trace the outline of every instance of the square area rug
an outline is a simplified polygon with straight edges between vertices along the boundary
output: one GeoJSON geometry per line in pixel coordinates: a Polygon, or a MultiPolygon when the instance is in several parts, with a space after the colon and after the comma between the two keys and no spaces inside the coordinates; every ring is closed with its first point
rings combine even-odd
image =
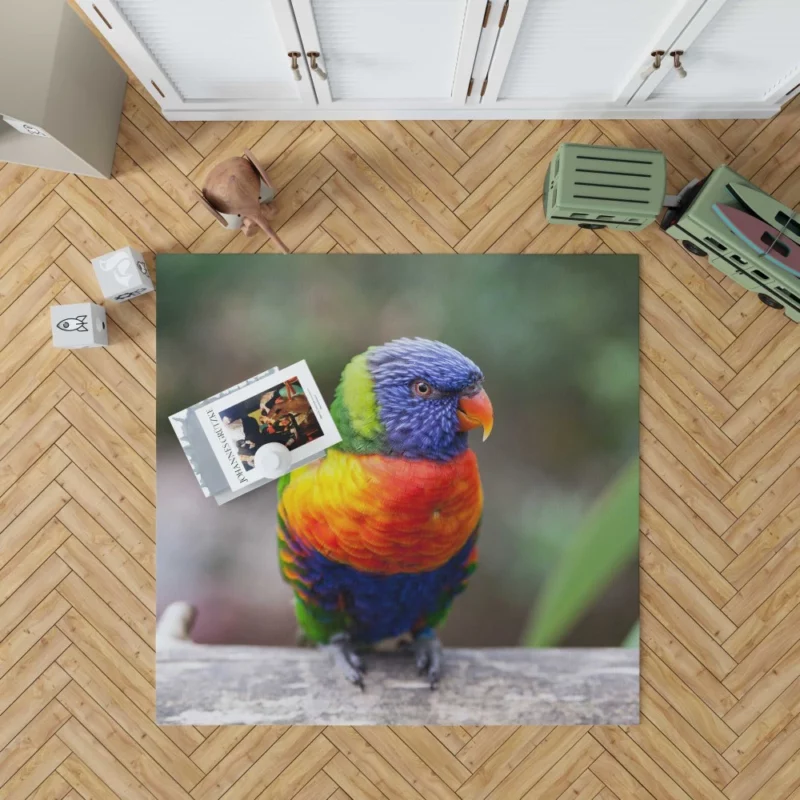
{"type": "Polygon", "coordinates": [[[635,724],[639,722],[638,559],[639,497],[638,257],[613,255],[562,256],[166,255],[158,257],[157,721],[162,724],[323,724],[478,725],[635,724]],[[275,423],[266,412],[267,399],[231,403],[223,422],[237,443],[229,455],[244,476],[264,436],[321,438],[324,407],[328,407],[341,440],[305,466],[223,503],[205,495],[168,418],[265,371],[306,361],[322,402],[316,417],[304,417],[301,380],[285,380],[282,399],[299,409],[289,422],[275,423]]]}

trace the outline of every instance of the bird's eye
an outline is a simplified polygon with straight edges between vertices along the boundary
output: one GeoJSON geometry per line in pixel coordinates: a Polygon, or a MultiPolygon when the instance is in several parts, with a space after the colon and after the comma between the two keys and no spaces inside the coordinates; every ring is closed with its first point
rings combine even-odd
{"type": "Polygon", "coordinates": [[[416,380],[412,385],[412,387],[414,394],[420,397],[428,397],[431,395],[432,391],[431,385],[423,380],[416,380]]]}

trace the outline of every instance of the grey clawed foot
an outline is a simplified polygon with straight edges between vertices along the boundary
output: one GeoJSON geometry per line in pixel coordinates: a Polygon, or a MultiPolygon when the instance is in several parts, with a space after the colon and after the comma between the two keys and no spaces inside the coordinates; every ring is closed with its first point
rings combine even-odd
{"type": "Polygon", "coordinates": [[[363,660],[356,651],[348,633],[340,633],[331,637],[327,646],[332,652],[336,665],[346,678],[350,682],[364,690],[364,681],[363,676],[366,671],[366,667],[363,660]]]}
{"type": "Polygon", "coordinates": [[[414,642],[414,650],[416,663],[419,673],[426,675],[432,690],[436,688],[441,677],[442,671],[442,645],[435,633],[420,635],[414,642]]]}

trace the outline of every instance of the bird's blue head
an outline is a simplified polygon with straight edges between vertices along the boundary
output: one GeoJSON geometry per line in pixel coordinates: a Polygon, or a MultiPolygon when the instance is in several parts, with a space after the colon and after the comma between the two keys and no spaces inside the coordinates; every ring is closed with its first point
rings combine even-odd
{"type": "Polygon", "coordinates": [[[483,426],[485,439],[492,429],[493,417],[491,402],[483,388],[484,375],[477,365],[458,351],[440,342],[419,338],[402,338],[374,347],[353,359],[345,369],[332,410],[343,436],[343,447],[363,453],[381,453],[417,459],[447,460],[467,449],[467,430],[483,426]]]}

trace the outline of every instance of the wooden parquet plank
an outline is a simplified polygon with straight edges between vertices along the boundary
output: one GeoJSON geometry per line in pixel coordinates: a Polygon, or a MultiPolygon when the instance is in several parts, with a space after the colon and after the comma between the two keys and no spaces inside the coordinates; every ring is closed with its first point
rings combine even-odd
{"type": "Polygon", "coordinates": [[[626,733],[643,748],[692,796],[711,796],[715,793],[707,787],[706,780],[719,790],[726,786],[737,773],[728,760],[716,750],[690,722],[675,713],[669,703],[647,682],[643,680],[641,698],[643,725],[625,727],[626,733]]]}
{"type": "Polygon", "coordinates": [[[319,771],[291,800],[327,800],[332,797],[335,793],[343,791],[338,786],[324,771],[319,771]]]}
{"type": "Polygon", "coordinates": [[[58,629],[99,668],[107,674],[111,673],[118,688],[139,708],[146,711],[152,703],[153,686],[129,665],[111,645],[75,610],[72,609],[57,622],[58,629]]]}
{"type": "Polygon", "coordinates": [[[539,727],[520,727],[486,760],[474,771],[472,776],[459,790],[458,795],[464,800],[482,800],[488,796],[509,776],[513,774],[519,765],[527,759],[538,745],[544,741],[553,728],[539,727]]]}
{"type": "Polygon", "coordinates": [[[472,156],[498,131],[503,127],[504,123],[502,120],[492,120],[486,121],[478,120],[474,120],[469,122],[453,137],[455,142],[469,155],[472,156]]]}
{"type": "MultiPolygon", "coordinates": [[[[696,551],[644,499],[642,503],[641,519],[642,531],[647,538],[647,542],[642,541],[642,547],[649,547],[648,542],[652,542],[658,552],[648,550],[651,567],[658,573],[660,567],[669,571],[675,569],[679,570],[679,574],[670,575],[672,580],[663,575],[671,590],[680,591],[680,586],[688,580],[717,608],[724,606],[725,601],[733,596],[736,590],[696,551]]],[[[732,632],[736,629],[724,613],[720,618],[709,606],[708,612],[712,619],[716,619],[720,627],[732,632]]],[[[701,608],[707,601],[697,598],[701,608]]],[[[683,586],[684,590],[692,591],[687,586],[683,586]]],[[[718,627],[711,623],[711,627],[718,627]]]]}
{"type": "Polygon", "coordinates": [[[155,576],[155,550],[152,538],[135,525],[125,513],[115,504],[75,465],[72,464],[58,476],[57,481],[82,509],[91,509],[91,527],[98,524],[126,550],[151,575],[155,576]]]}
{"type": "Polygon", "coordinates": [[[25,165],[8,163],[0,168],[0,205],[4,202],[36,171],[35,167],[25,165]]]}
{"type": "Polygon", "coordinates": [[[148,137],[147,138],[185,174],[189,174],[202,160],[200,155],[158,112],[138,90],[129,84],[123,104],[123,114],[148,137]]]}
{"type": "Polygon", "coordinates": [[[15,628],[18,623],[26,617],[70,571],[58,556],[50,556],[7,601],[0,606],[0,636],[5,637],[15,628]]]}
{"type": "Polygon", "coordinates": [[[148,627],[152,622],[152,612],[135,596],[97,559],[75,537],[70,537],[58,551],[59,557],[106,602],[115,613],[141,637],[146,638],[148,627]]]}
{"type": "Polygon", "coordinates": [[[405,797],[411,800],[419,800],[422,796],[412,784],[408,782],[392,764],[391,759],[387,760],[352,727],[344,726],[326,728],[325,737],[352,763],[390,800],[400,800],[405,797]]]}
{"type": "Polygon", "coordinates": [[[795,719],[794,712],[800,689],[800,681],[796,681],[787,691],[775,701],[749,726],[742,733],[732,745],[724,753],[725,759],[740,772],[757,757],[767,745],[771,742],[795,719]]]}
{"type": "Polygon", "coordinates": [[[6,310],[29,285],[61,254],[68,244],[64,238],[57,230],[51,228],[17,263],[10,271],[5,273],[0,281],[0,313],[6,310]]]}
{"type": "Polygon", "coordinates": [[[0,785],[4,784],[41,748],[52,738],[62,725],[69,721],[69,712],[57,701],[52,699],[3,749],[0,770],[0,785]]]}
{"type": "Polygon", "coordinates": [[[208,155],[231,131],[235,127],[235,123],[227,121],[210,121],[201,123],[187,138],[187,141],[200,153],[204,156],[208,155]]]}
{"type": "Polygon", "coordinates": [[[708,670],[721,682],[735,667],[736,663],[718,643],[667,593],[645,572],[641,572],[641,582],[642,604],[664,627],[674,630],[678,639],[689,651],[694,653],[708,670]]]}
{"type": "MultiPolygon", "coordinates": [[[[0,570],[0,601],[5,601],[25,582],[48,557],[52,555],[69,536],[68,530],[56,519],[51,519],[33,536],[27,542],[0,570]]],[[[12,533],[12,528],[6,531],[7,536],[12,533]]]]}
{"type": "Polygon", "coordinates": [[[70,754],[70,749],[58,738],[54,736],[46,742],[0,790],[0,799],[5,800],[10,800],[17,797],[26,798],[45,782],[51,774],[70,754]]]}
{"type": "Polygon", "coordinates": [[[58,446],[82,471],[144,531],[152,531],[155,519],[155,509],[151,502],[146,498],[105,458],[101,454],[77,429],[68,426],[67,430],[58,440],[58,446]]]}
{"type": "Polygon", "coordinates": [[[68,392],[56,406],[57,410],[80,432],[87,438],[91,437],[98,451],[110,461],[114,463],[117,468],[152,504],[155,500],[155,476],[152,467],[138,453],[135,447],[124,439],[74,392],[68,392]]]}
{"type": "Polygon", "coordinates": [[[373,243],[379,247],[382,253],[411,253],[416,251],[413,245],[383,216],[375,210],[349,181],[338,172],[323,185],[322,190],[344,214],[360,227],[373,243]]]}
{"type": "Polygon", "coordinates": [[[785,693],[789,692],[797,677],[797,660],[800,655],[800,643],[798,643],[782,658],[774,664],[770,673],[772,677],[769,681],[759,681],[725,716],[725,721],[736,733],[741,733],[759,717],[777,697],[783,697],[785,693]]]}
{"type": "Polygon", "coordinates": [[[384,144],[369,129],[365,124],[355,122],[329,123],[339,137],[383,180],[434,230],[452,247],[467,233],[467,228],[460,219],[453,214],[449,206],[445,203],[398,158],[393,154],[390,147],[384,144]]]}
{"type": "Polygon", "coordinates": [[[640,345],[643,353],[714,422],[721,425],[735,413],[735,409],[729,402],[684,356],[653,324],[643,318],[640,327],[640,345]]]}
{"type": "MultiPolygon", "coordinates": [[[[92,660],[73,644],[59,659],[59,664],[81,688],[101,705],[117,723],[136,739],[140,747],[166,769],[180,785],[187,791],[197,784],[203,773],[185,754],[184,748],[180,747],[142,711],[136,705],[92,660]]],[[[177,728],[178,734],[183,729],[177,728]]]]}
{"type": "Polygon", "coordinates": [[[452,754],[456,755],[460,753],[466,745],[472,741],[472,737],[460,726],[427,726],[428,731],[439,740],[452,754]]]}
{"type": "MultiPolygon", "coordinates": [[[[511,175],[492,187],[486,195],[480,190],[492,177],[487,178],[470,198],[478,194],[480,198],[477,206],[459,207],[459,215],[471,228],[455,248],[460,253],[483,252],[497,240],[542,194],[544,177],[550,160],[555,153],[554,138],[545,135],[544,123],[535,129],[531,136],[543,136],[541,146],[545,151],[530,159],[527,165],[528,170],[516,168],[511,175]],[[476,208],[475,215],[468,213],[468,208],[476,208]],[[530,170],[530,162],[536,163],[530,170]]],[[[573,127],[569,127],[563,141],[586,143],[591,143],[598,137],[599,131],[591,122],[582,121],[573,127]]],[[[497,169],[501,169],[509,163],[510,158],[497,169]]],[[[522,144],[515,154],[523,148],[522,144]]]]}
{"type": "Polygon", "coordinates": [[[19,220],[23,219],[44,200],[47,196],[64,178],[62,173],[45,170],[37,170],[28,178],[0,206],[0,239],[4,239],[17,225],[19,220]]]}
{"type": "Polygon", "coordinates": [[[17,750],[25,750],[30,747],[29,756],[53,735],[56,729],[67,720],[68,716],[54,698],[69,681],[69,677],[56,665],[50,665],[0,716],[0,744],[4,756],[2,762],[2,774],[5,782],[27,759],[18,760],[17,750]]]}
{"type": "MultiPolygon", "coordinates": [[[[112,757],[116,758],[139,782],[157,798],[163,797],[167,800],[189,800],[189,795],[159,763],[142,751],[138,744],[123,727],[113,720],[99,704],[77,684],[73,680],[59,693],[59,703],[82,725],[86,732],[102,743],[112,757]]],[[[89,762],[94,764],[94,758],[89,762]]]]}
{"type": "Polygon", "coordinates": [[[687,469],[691,471],[706,488],[717,498],[722,498],[725,505],[730,509],[735,511],[726,500],[736,491],[737,485],[731,476],[698,444],[696,440],[679,425],[672,418],[646,391],[642,391],[640,403],[640,416],[642,423],[687,469]]]}
{"type": "Polygon", "coordinates": [[[386,800],[384,794],[348,760],[343,755],[339,754],[324,766],[326,774],[340,787],[332,798],[336,800],[340,796],[344,798],[352,798],[352,800],[386,800]]]}
{"type": "Polygon", "coordinates": [[[451,211],[464,201],[470,192],[455,178],[424,148],[403,127],[399,122],[389,121],[369,121],[364,123],[369,130],[392,151],[419,180],[431,189],[451,211]]]}
{"type": "Polygon", "coordinates": [[[337,138],[330,143],[322,152],[327,161],[340,173],[382,214],[393,221],[394,226],[421,252],[451,252],[451,248],[444,239],[423,220],[362,158],[343,141],[337,138]]]}
{"type": "Polygon", "coordinates": [[[30,319],[31,314],[36,314],[48,306],[69,281],[66,276],[54,263],[31,283],[27,288],[0,316],[0,348],[6,347],[26,326],[30,319]]]}
{"type": "Polygon", "coordinates": [[[0,391],[0,421],[5,420],[30,394],[47,377],[66,359],[67,353],[58,351],[46,342],[33,355],[13,376],[3,387],[0,391]]]}
{"type": "Polygon", "coordinates": [[[434,121],[421,120],[419,121],[404,121],[400,123],[419,143],[423,145],[440,164],[452,174],[456,173],[459,168],[470,158],[434,121]]]}
{"type": "MultiPolygon", "coordinates": [[[[116,613],[103,598],[99,595],[74,572],[69,572],[57,586],[57,592],[61,596],[99,631],[124,658],[137,669],[150,684],[155,684],[155,657],[151,646],[140,638],[134,630],[124,621],[124,617],[116,613]]],[[[59,558],[59,563],[64,564],[59,558]]]]}
{"type": "Polygon", "coordinates": [[[791,392],[736,448],[733,452],[722,461],[723,466],[729,474],[738,479],[744,474],[788,433],[796,423],[800,409],[800,388],[791,392]]]}
{"type": "Polygon", "coordinates": [[[71,754],[60,767],[59,774],[82,796],[105,798],[109,797],[130,798],[134,800],[153,800],[153,795],[148,792],[108,751],[76,718],[72,717],[59,731],[59,739],[68,747],[71,754]]]}
{"type": "Polygon", "coordinates": [[[10,269],[33,247],[44,237],[54,224],[68,211],[69,207],[57,194],[51,193],[27,216],[23,218],[10,233],[0,240],[0,274],[4,274],[10,269]]]}
{"type": "MultiPolygon", "coordinates": [[[[687,800],[689,796],[639,745],[619,727],[595,727],[591,734],[603,747],[607,754],[611,754],[635,779],[656,797],[663,797],[672,800],[687,800]]],[[[711,787],[707,787],[710,791],[709,800],[723,797],[722,793],[711,787]]]]}
{"type": "Polygon", "coordinates": [[[69,604],[56,592],[51,592],[5,637],[0,645],[0,677],[6,674],[65,613],[70,610],[69,604]]]}
{"type": "Polygon", "coordinates": [[[470,777],[471,772],[442,745],[426,728],[419,727],[397,726],[394,731],[451,789],[456,790],[470,777]]]}
{"type": "Polygon", "coordinates": [[[736,448],[735,444],[659,369],[647,357],[641,356],[640,361],[640,388],[653,400],[660,405],[671,419],[683,428],[690,437],[713,457],[731,475],[724,461],[736,448]]]}
{"type": "MultiPolygon", "coordinates": [[[[199,225],[146,173],[122,150],[118,147],[115,156],[112,173],[117,182],[150,214],[161,224],[185,247],[192,243],[202,231],[199,225]]],[[[127,205],[131,206],[131,201],[125,198],[127,205]]]]}
{"type": "Polygon", "coordinates": [[[117,145],[124,152],[169,196],[185,211],[190,211],[198,201],[197,189],[190,179],[174,165],[168,157],[151,142],[149,138],[124,115],[121,119],[117,145]]]}
{"type": "Polygon", "coordinates": [[[800,536],[796,535],[761,569],[723,609],[727,616],[740,626],[724,646],[731,653],[733,648],[739,653],[745,642],[751,642],[762,633],[768,632],[770,623],[777,617],[791,610],[793,591],[796,586],[796,573],[800,566],[800,536]],[[769,601],[760,603],[768,597],[769,601]]]}
{"type": "Polygon", "coordinates": [[[761,677],[764,669],[770,667],[791,649],[800,637],[800,606],[793,609],[762,641],[744,657],[723,681],[727,688],[739,698],[752,688],[761,677]]]}
{"type": "Polygon", "coordinates": [[[509,120],[481,146],[463,166],[455,174],[455,178],[470,191],[474,191],[528,136],[537,125],[525,120],[509,120]]]}
{"type": "Polygon", "coordinates": [[[307,746],[300,753],[266,788],[259,796],[260,800],[282,800],[282,798],[293,797],[308,783],[309,779],[325,768],[338,753],[335,747],[326,739],[324,735],[320,735],[307,746]]]}
{"type": "Polygon", "coordinates": [[[726,162],[791,206],[800,205],[800,99],[772,120],[619,120],[167,122],[145,87],[133,80],[127,92],[112,180],[101,181],[0,163],[0,797],[17,799],[279,800],[520,800],[799,800],[800,785],[800,329],[652,226],[641,232],[587,231],[547,224],[541,198],[545,170],[561,140],[662,148],[667,155],[669,192],[726,162]],[[70,352],[51,349],[47,305],[101,300],[90,259],[127,243],[142,250],[151,267],[154,252],[275,252],[265,236],[225,231],[198,202],[197,189],[215,163],[251,147],[278,188],[276,229],[295,252],[634,253],[641,257],[642,725],[622,728],[439,727],[427,728],[159,728],[153,723],[155,571],[155,296],[108,306],[110,347],[70,352]]]}
{"type": "Polygon", "coordinates": [[[560,797],[585,774],[590,766],[603,753],[603,748],[588,733],[579,739],[577,743],[538,780],[523,796],[523,800],[534,800],[538,798],[545,800],[555,800],[560,797]]]}

